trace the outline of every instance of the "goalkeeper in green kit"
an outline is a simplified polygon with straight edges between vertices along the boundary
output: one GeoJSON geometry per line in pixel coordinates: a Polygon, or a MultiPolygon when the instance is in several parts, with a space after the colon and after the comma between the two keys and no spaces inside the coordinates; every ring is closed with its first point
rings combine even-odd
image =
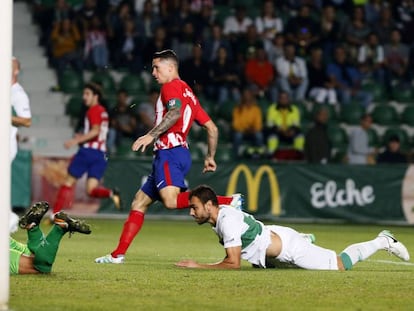
{"type": "Polygon", "coordinates": [[[61,239],[67,232],[71,233],[76,232],[87,234],[91,234],[90,226],[83,221],[74,219],[70,217],[64,212],[57,213],[54,218],[54,224],[49,232],[45,237],[38,224],[49,208],[48,202],[37,202],[20,218],[19,225],[22,229],[26,229],[28,237],[27,245],[21,243],[10,237],[10,274],[27,274],[50,273],[58,250],[61,239]]]}

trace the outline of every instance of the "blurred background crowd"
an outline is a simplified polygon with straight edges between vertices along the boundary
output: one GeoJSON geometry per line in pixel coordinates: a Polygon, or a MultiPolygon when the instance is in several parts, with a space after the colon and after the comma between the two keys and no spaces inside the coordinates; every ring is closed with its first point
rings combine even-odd
{"type": "MultiPolygon", "coordinates": [[[[56,82],[50,90],[68,94],[67,113],[75,120],[74,129],[79,131],[82,120],[81,86],[85,80],[92,80],[102,85],[111,120],[108,144],[111,153],[118,154],[129,148],[132,140],[152,127],[154,117],[153,104],[157,99],[159,89],[151,77],[151,63],[153,52],[172,48],[180,58],[180,77],[189,84],[220,128],[220,145],[217,155],[224,160],[238,158],[307,161],[313,163],[341,162],[363,164],[386,162],[410,162],[414,123],[414,0],[383,1],[379,0],[260,0],[33,0],[31,4],[33,20],[39,27],[39,45],[43,46],[50,66],[56,70],[56,82]]],[[[203,132],[195,128],[190,137],[197,156],[201,157],[203,147],[197,143],[203,140],[203,132]]]]}

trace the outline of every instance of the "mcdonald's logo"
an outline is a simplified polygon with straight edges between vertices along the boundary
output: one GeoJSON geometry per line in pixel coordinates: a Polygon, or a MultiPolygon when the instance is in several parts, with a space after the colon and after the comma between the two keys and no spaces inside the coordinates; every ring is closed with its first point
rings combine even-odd
{"type": "Polygon", "coordinates": [[[263,178],[266,173],[269,184],[271,200],[271,214],[277,216],[281,214],[281,209],[279,189],[277,178],[275,173],[271,167],[267,165],[263,165],[259,167],[257,171],[253,174],[251,170],[248,166],[244,164],[239,164],[233,171],[230,177],[227,188],[227,195],[230,195],[236,192],[237,185],[240,175],[243,174],[246,181],[248,202],[247,201],[248,210],[252,212],[256,212],[258,208],[259,204],[259,200],[260,186],[263,178]]]}

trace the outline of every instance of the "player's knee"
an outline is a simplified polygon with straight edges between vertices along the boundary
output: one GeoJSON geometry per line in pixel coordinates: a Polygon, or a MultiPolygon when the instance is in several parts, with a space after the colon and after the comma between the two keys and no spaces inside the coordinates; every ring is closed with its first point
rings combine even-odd
{"type": "Polygon", "coordinates": [[[176,209],[177,207],[177,205],[176,198],[166,198],[168,199],[164,199],[163,202],[164,206],[168,209],[176,209]]]}

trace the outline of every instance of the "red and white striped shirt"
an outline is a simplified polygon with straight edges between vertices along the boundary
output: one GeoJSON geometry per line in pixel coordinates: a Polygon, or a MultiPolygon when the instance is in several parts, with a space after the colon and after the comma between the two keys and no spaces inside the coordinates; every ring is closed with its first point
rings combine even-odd
{"type": "Polygon", "coordinates": [[[108,114],[105,108],[98,104],[89,108],[86,114],[84,121],[84,132],[85,134],[89,132],[93,126],[98,125],[100,126],[99,134],[90,140],[81,145],[85,148],[90,148],[99,150],[106,153],[106,142],[109,124],[108,114]]]}
{"type": "Polygon", "coordinates": [[[161,121],[168,110],[168,108],[180,103],[181,116],[174,125],[161,135],[154,144],[154,150],[167,149],[173,148],[179,146],[188,147],[187,141],[186,141],[188,133],[194,121],[201,125],[202,125],[211,119],[201,106],[197,98],[191,89],[183,80],[177,79],[163,85],[161,89],[160,95],[156,104],[155,111],[156,115],[155,122],[157,126],[161,121]]]}

